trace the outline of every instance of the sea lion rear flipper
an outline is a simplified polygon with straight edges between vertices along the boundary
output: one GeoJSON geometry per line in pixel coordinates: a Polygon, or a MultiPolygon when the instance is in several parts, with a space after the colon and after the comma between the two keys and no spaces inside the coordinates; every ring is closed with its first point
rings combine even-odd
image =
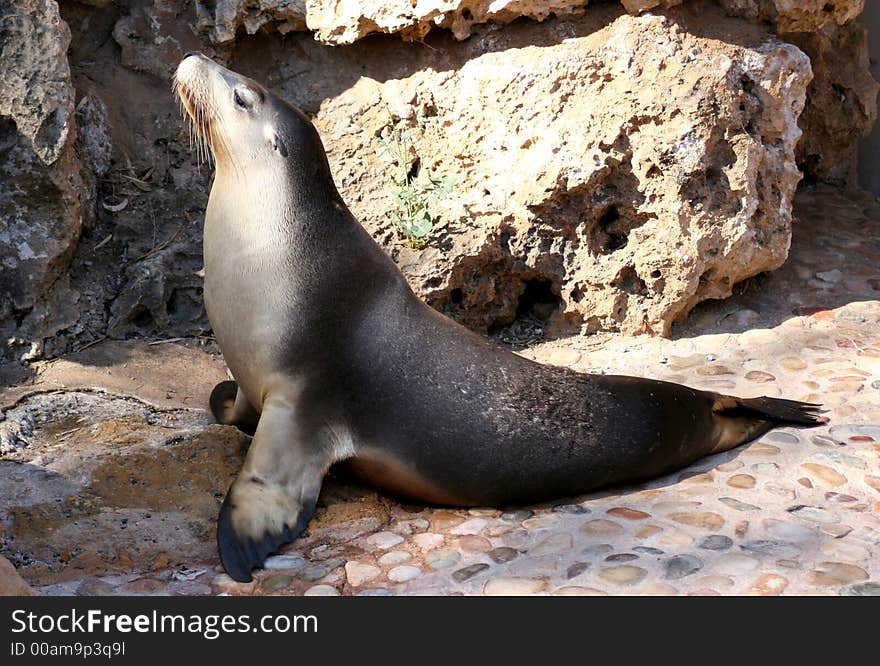
{"type": "Polygon", "coordinates": [[[827,423],[828,419],[818,414],[821,405],[771,397],[741,398],[718,394],[712,408],[716,423],[715,444],[711,452],[715,453],[724,451],[754,439],[774,428],[781,426],[814,427],[827,423]]]}
{"type": "Polygon", "coordinates": [[[213,416],[218,423],[226,425],[234,425],[250,436],[254,434],[259,418],[259,413],[254,409],[238,387],[235,381],[228,380],[218,383],[211,392],[209,403],[213,416]]]}
{"type": "Polygon", "coordinates": [[[304,530],[313,514],[323,477],[332,462],[326,448],[320,445],[321,435],[304,426],[297,417],[295,408],[286,400],[269,398],[265,402],[256,432],[241,472],[230,488],[220,510],[217,529],[217,542],[222,563],[228,574],[235,580],[246,582],[251,580],[251,570],[263,565],[266,557],[280,546],[293,540],[304,530]]]}

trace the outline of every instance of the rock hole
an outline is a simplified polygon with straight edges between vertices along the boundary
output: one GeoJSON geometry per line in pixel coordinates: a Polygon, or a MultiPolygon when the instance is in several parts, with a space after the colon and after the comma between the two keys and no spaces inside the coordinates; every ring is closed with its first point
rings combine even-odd
{"type": "Polygon", "coordinates": [[[453,288],[450,293],[450,302],[454,304],[460,304],[463,300],[463,292],[461,288],[453,288]]]}
{"type": "Polygon", "coordinates": [[[601,216],[598,221],[599,228],[603,231],[606,237],[604,241],[601,245],[601,249],[606,253],[612,253],[625,247],[628,242],[628,234],[619,228],[615,223],[621,220],[620,214],[616,206],[610,205],[601,216]]]}
{"type": "Polygon", "coordinates": [[[661,271],[658,269],[654,269],[650,274],[651,277],[655,279],[661,277],[661,271]]]}
{"type": "Polygon", "coordinates": [[[153,328],[154,320],[150,311],[145,306],[139,305],[131,314],[129,320],[137,327],[143,329],[153,328]]]}
{"type": "Polygon", "coordinates": [[[583,298],[583,294],[579,288],[574,288],[571,293],[571,297],[572,301],[576,303],[580,303],[583,298]]]}
{"type": "Polygon", "coordinates": [[[639,295],[643,295],[647,294],[647,286],[644,280],[641,279],[633,266],[625,266],[618,274],[614,281],[612,281],[611,286],[618,288],[630,294],[639,295]]]}
{"type": "Polygon", "coordinates": [[[544,321],[548,319],[562,306],[562,300],[558,293],[554,293],[553,283],[549,280],[541,278],[533,278],[525,282],[525,288],[518,301],[516,319],[531,316],[544,321]]]}
{"type": "Polygon", "coordinates": [[[828,13],[829,13],[833,12],[835,8],[833,3],[826,3],[823,7],[823,12],[828,13]]]}
{"type": "Polygon", "coordinates": [[[470,21],[474,20],[473,19],[473,15],[470,9],[465,7],[462,11],[462,16],[465,20],[470,21]]]}

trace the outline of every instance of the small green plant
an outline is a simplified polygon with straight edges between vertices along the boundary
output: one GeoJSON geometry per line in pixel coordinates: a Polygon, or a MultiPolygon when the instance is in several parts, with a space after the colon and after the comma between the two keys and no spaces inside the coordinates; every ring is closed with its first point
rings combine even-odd
{"type": "Polygon", "coordinates": [[[455,178],[447,174],[437,177],[422,178],[410,169],[409,155],[411,143],[408,133],[405,128],[397,126],[391,113],[388,108],[387,138],[379,136],[377,140],[394,162],[398,172],[391,175],[391,182],[394,188],[395,209],[391,213],[393,221],[413,248],[421,249],[429,245],[429,237],[435,229],[435,219],[430,210],[431,205],[449,194],[453,189],[455,178]]]}

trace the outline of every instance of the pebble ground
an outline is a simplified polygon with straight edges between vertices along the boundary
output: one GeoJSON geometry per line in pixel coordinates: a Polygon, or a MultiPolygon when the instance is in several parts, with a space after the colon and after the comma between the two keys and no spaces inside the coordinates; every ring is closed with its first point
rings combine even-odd
{"type": "MultiPolygon", "coordinates": [[[[197,562],[182,568],[77,579],[36,587],[42,594],[320,595],[879,595],[880,589],[880,206],[872,197],[819,190],[799,194],[791,258],[781,270],[752,281],[730,299],[699,307],[672,338],[575,337],[530,347],[521,353],[538,360],[590,372],[637,374],[743,396],[780,396],[825,404],[830,424],[810,430],[779,429],[744,447],[706,459],[678,473],[644,484],[530,507],[454,509],[413,506],[381,499],[382,511],[336,522],[319,520],[304,537],[269,559],[252,583],[238,584],[224,574],[217,561],[197,562]]],[[[323,500],[331,511],[342,486],[323,500]]]]}

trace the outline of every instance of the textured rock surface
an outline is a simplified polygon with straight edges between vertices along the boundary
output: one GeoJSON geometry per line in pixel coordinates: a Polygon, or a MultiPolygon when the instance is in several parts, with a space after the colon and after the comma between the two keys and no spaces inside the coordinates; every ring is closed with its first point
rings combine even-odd
{"type": "MultiPolygon", "coordinates": [[[[322,48],[305,29],[305,11],[383,4],[390,11],[399,5],[387,3],[182,2],[181,0],[62,2],[62,15],[75,35],[69,50],[73,82],[77,90],[75,154],[71,121],[65,148],[51,168],[56,175],[21,183],[22,191],[43,193],[32,200],[27,197],[22,218],[1,233],[38,233],[57,261],[40,258],[31,274],[34,306],[11,307],[7,297],[2,316],[4,340],[12,339],[16,357],[52,356],[107,336],[200,336],[209,329],[201,299],[201,218],[211,169],[198,168],[168,91],[168,76],[184,51],[200,50],[258,78],[317,116],[347,200],[410,276],[418,290],[435,304],[480,330],[503,325],[521,314],[543,332],[549,315],[557,324],[641,330],[686,310],[692,298],[724,294],[724,282],[779,263],[766,257],[784,247],[785,224],[764,248],[742,243],[721,249],[720,259],[700,250],[701,265],[683,266],[691,247],[675,248],[666,269],[684,276],[665,303],[651,303],[645,325],[645,300],[659,287],[652,260],[630,272],[614,270],[636,243],[602,256],[599,265],[576,277],[568,274],[590,251],[586,241],[605,246],[621,244],[628,230],[637,237],[655,225],[689,230],[734,217],[712,242],[734,243],[742,220],[773,235],[773,219],[785,217],[786,184],[792,178],[768,171],[770,184],[764,182],[764,166],[784,163],[776,129],[761,124],[773,114],[790,122],[773,104],[794,96],[800,74],[791,89],[774,91],[765,101],[748,94],[742,113],[731,105],[737,94],[736,71],[724,82],[711,64],[720,54],[733,59],[760,51],[761,28],[749,28],[739,20],[721,23],[711,4],[651,0],[624,3],[648,28],[686,22],[673,36],[662,35],[660,53],[676,67],[710,68],[709,76],[695,84],[697,93],[671,103],[668,90],[637,71],[651,49],[624,29],[632,44],[601,44],[589,34],[606,26],[625,9],[617,3],[593,3],[580,17],[569,21],[551,17],[586,3],[420,2],[403,12],[450,11],[439,22],[458,22],[472,37],[458,44],[453,34],[440,29],[424,37],[424,43],[403,43],[399,36],[376,34],[349,47],[322,48]],[[437,209],[446,228],[435,247],[419,254],[401,246],[384,218],[393,205],[386,160],[372,137],[389,119],[372,91],[381,90],[392,106],[399,127],[408,127],[418,144],[420,166],[460,176],[453,195],[437,209]],[[673,133],[686,116],[671,117],[674,103],[699,118],[693,133],[711,182],[715,176],[716,151],[737,134],[735,163],[721,171],[724,178],[749,182],[740,196],[689,221],[695,203],[687,187],[701,189],[691,172],[661,169],[639,174],[636,162],[652,152],[674,162],[687,151],[662,152],[681,139],[673,133]],[[598,213],[610,234],[596,228],[592,213],[583,219],[593,230],[579,235],[572,227],[580,197],[592,188],[598,199],[589,205],[638,192],[628,209],[598,213]],[[524,86],[524,100],[535,105],[536,116],[515,108],[516,88],[482,92],[468,81],[492,78],[495,66],[512,86],[524,86]],[[65,275],[65,268],[79,227],[75,221],[93,210],[90,173],[98,178],[96,221],[82,227],[82,237],[65,275]],[[575,114],[591,110],[585,97],[603,87],[606,95],[586,132],[576,123],[575,114]],[[503,112],[471,112],[464,101],[456,106],[444,85],[474,104],[499,104],[503,112]],[[546,124],[567,135],[527,137],[527,128],[546,124]],[[505,48],[529,74],[519,77],[504,67],[505,48]],[[214,24],[225,24],[234,41],[209,41],[214,24]],[[498,25],[519,12],[547,20],[498,25]],[[734,213],[738,200],[760,203],[752,215],[747,208],[734,213]],[[541,178],[541,183],[521,181],[506,172],[541,178]],[[599,313],[590,313],[590,300],[599,294],[599,313]],[[512,197],[496,188],[506,184],[518,188],[512,197]],[[668,24],[655,24],[657,11],[668,14],[668,24]],[[708,127],[716,104],[720,105],[716,127],[708,127]],[[502,146],[505,137],[533,144],[502,146]],[[765,224],[759,216],[782,203],[765,224]],[[613,124],[599,137],[598,122],[613,124]],[[744,149],[753,140],[762,146],[755,151],[744,149]],[[512,163],[510,154],[523,159],[525,167],[512,163]],[[684,46],[696,45],[700,53],[686,53],[684,46]],[[86,177],[82,188],[77,156],[86,177]],[[620,175],[635,165],[633,178],[620,175]]],[[[858,40],[836,41],[827,48],[827,76],[804,114],[804,146],[814,146],[800,162],[813,180],[846,170],[855,134],[847,123],[867,124],[873,112],[869,81],[832,52],[843,49],[856,61],[858,40]]],[[[857,4],[834,2],[834,11],[814,13],[808,28],[857,34],[851,23],[837,29],[857,4]]],[[[43,59],[58,61],[28,80],[39,87],[63,69],[63,41],[40,48],[43,59]]],[[[770,68],[777,56],[766,52],[746,60],[743,71],[766,68],[771,78],[784,70],[793,52],[779,51],[779,73],[770,68]]],[[[780,28],[757,3],[729,3],[727,9],[780,28]]],[[[28,138],[7,122],[3,132],[31,150],[28,138]]],[[[64,25],[41,19],[42,34],[65,34],[64,25]]],[[[15,59],[32,47],[7,39],[15,59]]],[[[691,74],[667,87],[682,95],[691,74]]],[[[20,159],[21,150],[5,150],[0,160],[20,159]]],[[[46,171],[35,153],[24,159],[46,171]]],[[[7,244],[5,260],[20,262],[7,244]]],[[[51,13],[55,3],[32,4],[51,13]]]]}
{"type": "Polygon", "coordinates": [[[12,564],[5,557],[0,557],[0,596],[33,596],[37,594],[20,575],[12,564]]]}
{"type": "Polygon", "coordinates": [[[27,410],[35,416],[24,447],[13,453],[0,453],[0,513],[36,518],[5,525],[0,549],[40,593],[50,595],[461,594],[880,595],[880,401],[880,273],[876,262],[880,208],[873,197],[852,195],[848,199],[826,189],[799,193],[794,213],[804,232],[793,239],[790,262],[727,301],[702,304],[674,339],[604,335],[575,336],[522,350],[523,355],[582,371],[636,374],[741,395],[768,395],[823,402],[831,423],[812,430],[778,429],[750,444],[706,459],[663,479],[530,507],[454,509],[403,504],[333,478],[324,483],[317,515],[305,535],[270,559],[252,583],[238,584],[223,574],[215,553],[198,528],[218,503],[209,488],[224,484],[224,467],[240,465],[238,454],[230,456],[226,435],[239,436],[232,428],[207,425],[200,407],[215,380],[224,378],[222,363],[202,348],[108,341],[66,358],[37,363],[37,379],[0,392],[0,408],[15,421],[27,410]],[[103,444],[88,444],[94,455],[79,466],[69,464],[99,432],[111,434],[103,444]],[[48,524],[59,548],[57,559],[39,530],[48,524]],[[64,516],[46,498],[60,498],[64,516]],[[57,421],[41,418],[49,406],[57,421]],[[137,463],[121,466],[128,455],[137,463]]]}
{"type": "Polygon", "coordinates": [[[4,174],[0,182],[0,334],[4,342],[0,354],[29,355],[36,352],[20,334],[27,331],[39,339],[71,324],[77,316],[62,304],[74,298],[65,288],[63,276],[93,202],[94,186],[84,178],[75,153],[75,98],[66,53],[70,38],[69,30],[58,14],[57,4],[51,0],[25,0],[19,3],[4,3],[0,9],[0,173],[4,174]]]}
{"type": "Polygon", "coordinates": [[[843,25],[858,16],[863,11],[865,0],[719,0],[720,4],[732,15],[740,16],[753,21],[764,21],[774,23],[779,32],[810,32],[828,24],[843,25]]]}
{"type": "Polygon", "coordinates": [[[315,119],[325,138],[337,180],[361,221],[387,244],[390,198],[381,150],[374,139],[389,121],[388,107],[400,126],[407,127],[423,168],[430,174],[452,174],[457,180],[454,194],[442,203],[443,228],[434,247],[418,253],[392,244],[393,254],[416,289],[428,302],[477,330],[508,324],[538,303],[539,315],[551,312],[551,326],[667,334],[673,321],[703,299],[726,297],[735,282],[782,265],[790,239],[790,200],[800,176],[794,163],[797,122],[811,70],[805,55],[760,30],[720,16],[700,18],[701,37],[685,12],[676,19],[646,15],[637,18],[599,7],[578,20],[541,26],[529,24],[436,54],[409,61],[414,71],[371,71],[347,91],[323,103],[315,119]],[[706,37],[708,22],[727,35],[727,45],[706,37]]]}
{"type": "Polygon", "coordinates": [[[828,25],[815,32],[786,34],[784,38],[800,47],[811,59],[814,76],[807,93],[810,101],[799,121],[804,135],[797,148],[797,159],[808,178],[838,185],[854,185],[857,177],[856,164],[859,139],[869,133],[877,120],[877,97],[880,86],[871,74],[868,53],[867,27],[855,21],[844,26],[828,25]]]}
{"type": "MultiPolygon", "coordinates": [[[[210,32],[212,40],[218,43],[232,41],[241,27],[250,35],[265,26],[272,26],[282,33],[307,29],[315,32],[316,38],[328,44],[349,44],[373,32],[398,33],[405,39],[421,39],[434,27],[449,29],[457,40],[470,36],[473,26],[489,22],[506,23],[524,17],[541,21],[550,16],[572,16],[583,12],[589,3],[585,0],[370,0],[364,2],[342,2],[335,0],[217,0],[212,11],[202,9],[199,27],[210,32]]],[[[838,0],[834,2],[823,0],[718,0],[729,14],[758,22],[773,23],[780,32],[809,32],[829,23],[843,25],[861,13],[865,0],[838,0]]],[[[683,0],[620,0],[626,11],[632,14],[665,9],[682,4],[683,0]]]]}

